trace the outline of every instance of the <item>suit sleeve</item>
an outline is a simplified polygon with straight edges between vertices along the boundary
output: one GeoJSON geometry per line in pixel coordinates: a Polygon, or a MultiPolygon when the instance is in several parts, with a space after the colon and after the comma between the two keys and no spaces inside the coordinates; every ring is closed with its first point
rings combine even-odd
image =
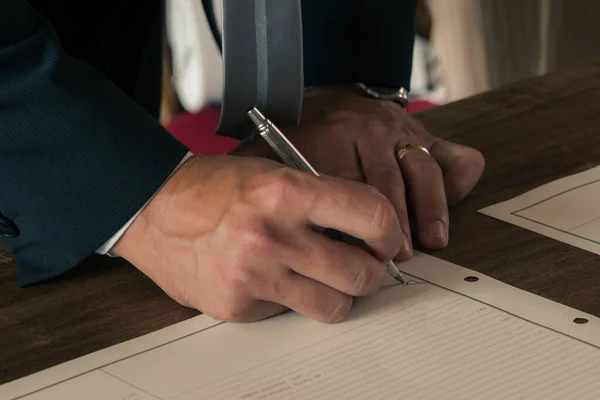
{"type": "Polygon", "coordinates": [[[330,84],[363,82],[370,85],[394,87],[404,87],[409,90],[415,33],[417,0],[302,0],[305,86],[318,86],[330,84]]]}
{"type": "Polygon", "coordinates": [[[23,286],[55,277],[77,265],[122,227],[164,182],[185,155],[188,150],[162,128],[156,119],[91,66],[64,54],[53,27],[23,0],[0,0],[0,213],[18,228],[18,236],[3,238],[3,244],[17,257],[19,284],[23,286]]]}

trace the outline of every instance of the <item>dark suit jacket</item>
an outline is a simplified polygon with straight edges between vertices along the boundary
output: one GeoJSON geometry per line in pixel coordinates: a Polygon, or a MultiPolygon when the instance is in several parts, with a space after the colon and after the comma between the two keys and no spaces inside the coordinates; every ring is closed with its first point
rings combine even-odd
{"type": "MultiPolygon", "coordinates": [[[[163,8],[161,0],[29,0],[0,0],[0,218],[18,228],[18,235],[3,238],[3,244],[17,257],[20,285],[27,285],[55,277],[78,264],[116,232],[152,196],[188,151],[157,123],[160,101],[163,8]]],[[[303,0],[306,86],[360,81],[408,87],[412,57],[416,0],[303,0]]]]}

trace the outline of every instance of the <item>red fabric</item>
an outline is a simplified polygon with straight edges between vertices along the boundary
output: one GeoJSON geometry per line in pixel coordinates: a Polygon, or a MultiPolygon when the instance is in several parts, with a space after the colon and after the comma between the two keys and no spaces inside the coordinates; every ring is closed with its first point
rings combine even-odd
{"type": "MultiPolygon", "coordinates": [[[[220,108],[208,108],[194,114],[182,113],[175,117],[170,123],[166,125],[166,129],[189,149],[195,155],[214,155],[225,154],[231,151],[236,145],[238,141],[231,139],[218,136],[214,133],[218,125],[220,113],[220,108]]],[[[408,112],[412,113],[436,106],[435,104],[425,101],[414,101],[409,104],[408,112]]]]}
{"type": "Polygon", "coordinates": [[[425,110],[436,106],[436,104],[426,101],[418,100],[420,101],[413,101],[409,103],[408,110],[407,108],[408,113],[413,113],[425,110]]]}
{"type": "Polygon", "coordinates": [[[182,113],[173,118],[171,122],[166,125],[166,129],[183,144],[195,155],[216,155],[228,153],[236,146],[237,142],[236,140],[219,136],[214,133],[218,125],[220,114],[220,108],[208,108],[194,114],[182,113]]]}

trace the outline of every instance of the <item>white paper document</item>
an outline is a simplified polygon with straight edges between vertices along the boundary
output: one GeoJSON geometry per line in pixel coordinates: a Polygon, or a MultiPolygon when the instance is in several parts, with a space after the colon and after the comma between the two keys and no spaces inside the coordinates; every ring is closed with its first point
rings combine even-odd
{"type": "Polygon", "coordinates": [[[600,319],[509,286],[488,277],[423,254],[417,254],[414,259],[401,265],[410,280],[405,286],[390,282],[369,298],[358,299],[347,321],[336,325],[321,324],[291,312],[264,321],[246,324],[221,323],[205,315],[2,386],[0,399],[57,400],[81,399],[102,400],[300,399],[599,399],[600,392],[600,319]]]}
{"type": "Polygon", "coordinates": [[[600,255],[600,167],[595,167],[584,172],[563,178],[544,185],[512,199],[480,210],[484,214],[569,244],[600,255]]]}

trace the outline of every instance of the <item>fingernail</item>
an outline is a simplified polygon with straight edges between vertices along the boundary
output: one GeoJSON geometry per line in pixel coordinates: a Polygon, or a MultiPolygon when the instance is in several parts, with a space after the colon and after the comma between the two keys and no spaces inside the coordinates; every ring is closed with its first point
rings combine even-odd
{"type": "Polygon", "coordinates": [[[429,223],[426,230],[426,235],[431,238],[439,238],[441,239],[445,242],[447,239],[447,234],[446,230],[445,225],[442,221],[438,220],[429,223]]]}

